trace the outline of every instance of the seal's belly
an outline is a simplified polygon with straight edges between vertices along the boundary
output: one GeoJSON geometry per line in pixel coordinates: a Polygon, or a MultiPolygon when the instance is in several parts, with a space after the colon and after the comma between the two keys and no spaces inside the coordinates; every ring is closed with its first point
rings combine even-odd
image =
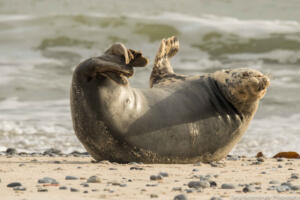
{"type": "MultiPolygon", "coordinates": [[[[148,132],[135,130],[135,132],[128,132],[125,139],[131,144],[138,147],[158,153],[164,156],[186,156],[190,157],[200,155],[207,153],[213,154],[214,153],[221,148],[227,148],[236,137],[237,140],[243,128],[241,126],[241,122],[237,116],[218,116],[212,117],[205,119],[201,119],[194,122],[178,124],[154,130],[148,132]]],[[[150,122],[148,126],[152,126],[150,122]]]]}

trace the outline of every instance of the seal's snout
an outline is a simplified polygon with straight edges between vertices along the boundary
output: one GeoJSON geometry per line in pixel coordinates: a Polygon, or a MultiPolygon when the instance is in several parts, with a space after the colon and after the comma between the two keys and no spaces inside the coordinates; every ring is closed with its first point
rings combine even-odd
{"type": "Polygon", "coordinates": [[[269,77],[265,76],[261,77],[259,82],[257,90],[260,92],[260,91],[264,90],[269,87],[270,83],[270,81],[269,77]]]}

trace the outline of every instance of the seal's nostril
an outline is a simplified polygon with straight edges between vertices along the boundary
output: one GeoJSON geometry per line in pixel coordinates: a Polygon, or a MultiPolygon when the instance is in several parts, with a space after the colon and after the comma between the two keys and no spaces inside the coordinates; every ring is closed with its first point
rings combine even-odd
{"type": "Polygon", "coordinates": [[[245,77],[248,77],[249,75],[249,73],[248,72],[244,72],[241,74],[245,77]]]}

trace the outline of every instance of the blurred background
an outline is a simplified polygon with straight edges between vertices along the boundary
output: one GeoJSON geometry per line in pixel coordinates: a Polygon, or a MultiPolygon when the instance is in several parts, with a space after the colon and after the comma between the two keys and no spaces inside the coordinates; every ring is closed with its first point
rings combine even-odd
{"type": "Polygon", "coordinates": [[[0,152],[11,146],[21,151],[31,152],[35,151],[40,152],[51,147],[59,149],[66,153],[76,150],[85,151],[74,134],[70,115],[69,94],[72,72],[77,63],[89,57],[101,55],[108,46],[115,42],[122,42],[128,47],[142,51],[151,61],[147,67],[136,69],[136,75],[130,79],[131,86],[147,88],[154,57],[161,39],[174,35],[178,36],[181,46],[179,53],[171,60],[176,73],[189,74],[198,74],[211,72],[226,68],[250,67],[272,75],[271,86],[261,103],[258,111],[247,132],[231,154],[248,155],[252,156],[261,151],[270,156],[280,151],[300,151],[300,11],[300,0],[251,0],[186,0],[182,1],[160,0],[143,1],[139,0],[126,1],[116,0],[53,0],[49,1],[29,0],[0,0],[0,152]]]}

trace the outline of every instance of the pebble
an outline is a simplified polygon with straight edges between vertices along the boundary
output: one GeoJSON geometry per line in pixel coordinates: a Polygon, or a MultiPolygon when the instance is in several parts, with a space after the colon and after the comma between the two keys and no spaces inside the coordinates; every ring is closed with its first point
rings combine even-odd
{"type": "Polygon", "coordinates": [[[18,165],[20,166],[18,167],[21,167],[26,166],[24,165],[26,164],[22,163],[18,165]]]}
{"type": "Polygon", "coordinates": [[[280,182],[275,180],[272,180],[268,183],[271,184],[280,184],[280,182]]]}
{"type": "Polygon", "coordinates": [[[294,173],[292,173],[291,176],[292,179],[298,179],[299,177],[299,175],[294,173]]]}
{"type": "Polygon", "coordinates": [[[223,200],[219,197],[213,197],[209,200],[223,200]]]}
{"type": "Polygon", "coordinates": [[[182,191],[182,188],[180,187],[174,187],[173,186],[172,191],[182,191]]]}
{"type": "Polygon", "coordinates": [[[192,193],[194,191],[191,189],[185,189],[185,192],[188,193],[192,193]]]}
{"type": "Polygon", "coordinates": [[[75,188],[72,188],[71,186],[70,191],[73,192],[79,192],[79,190],[75,188]]]}
{"type": "Polygon", "coordinates": [[[89,192],[85,190],[83,193],[87,193],[89,192]]]}
{"type": "Polygon", "coordinates": [[[150,198],[158,198],[158,195],[156,194],[150,194],[150,198]]]}
{"type": "Polygon", "coordinates": [[[109,168],[109,170],[117,170],[117,168],[109,168]]]}
{"type": "Polygon", "coordinates": [[[63,186],[59,187],[59,190],[67,190],[67,187],[66,186],[63,186]]]}
{"type": "Polygon", "coordinates": [[[291,188],[291,190],[300,190],[300,185],[293,185],[289,188],[291,188]]]}
{"type": "Polygon", "coordinates": [[[84,187],[89,187],[89,184],[87,183],[81,183],[80,185],[84,187]]]}
{"type": "Polygon", "coordinates": [[[163,177],[168,177],[170,175],[166,172],[160,172],[159,175],[163,177]]]}
{"type": "Polygon", "coordinates": [[[79,177],[71,176],[67,176],[66,175],[65,180],[77,180],[78,178],[79,177]]]}
{"type": "Polygon", "coordinates": [[[277,162],[282,162],[283,160],[283,158],[277,158],[277,162]]]}
{"type": "Polygon", "coordinates": [[[198,162],[193,165],[195,166],[201,166],[202,165],[201,162],[198,162]]]}
{"type": "Polygon", "coordinates": [[[240,156],[236,155],[227,155],[226,160],[228,160],[235,161],[240,160],[240,156]]]}
{"type": "Polygon", "coordinates": [[[146,187],[156,187],[158,185],[156,184],[146,184],[146,187]]]}
{"type": "Polygon", "coordinates": [[[279,193],[288,191],[290,189],[289,186],[285,185],[281,185],[276,187],[277,192],[279,192],[279,193]]]}
{"type": "Polygon", "coordinates": [[[221,185],[221,188],[224,189],[235,189],[235,186],[232,184],[225,183],[221,185]]]}
{"type": "Polygon", "coordinates": [[[14,182],[10,183],[6,186],[9,187],[16,187],[21,186],[23,185],[19,182],[14,182]]]}
{"type": "Polygon", "coordinates": [[[43,154],[46,155],[53,155],[51,154],[57,155],[61,154],[61,151],[57,149],[53,148],[51,148],[46,150],[45,150],[43,154]]]}
{"type": "Polygon", "coordinates": [[[259,162],[264,162],[264,159],[262,157],[258,157],[257,160],[259,162]]]}
{"type": "Polygon", "coordinates": [[[180,195],[176,195],[173,200],[187,200],[187,197],[183,194],[178,194],[180,195]]]}
{"type": "Polygon", "coordinates": [[[251,185],[247,185],[243,188],[243,192],[246,193],[251,192],[255,192],[255,190],[253,186],[251,185]]]}
{"type": "Polygon", "coordinates": [[[278,165],[278,168],[282,168],[282,165],[278,165]]]}
{"type": "Polygon", "coordinates": [[[153,181],[158,180],[162,180],[162,176],[158,175],[151,175],[150,178],[150,180],[155,180],[153,181]]]}
{"type": "Polygon", "coordinates": [[[217,187],[217,183],[214,181],[209,181],[210,187],[217,187]]]}
{"type": "Polygon", "coordinates": [[[13,187],[13,190],[18,191],[26,191],[26,188],[21,186],[16,186],[18,187],[13,187]]]}
{"type": "Polygon", "coordinates": [[[38,188],[37,192],[48,192],[48,189],[44,188],[38,188]]]}
{"type": "Polygon", "coordinates": [[[14,148],[7,148],[6,153],[8,155],[13,155],[17,154],[17,150],[14,148]]]}
{"type": "Polygon", "coordinates": [[[49,177],[45,177],[43,178],[38,180],[38,183],[41,184],[46,184],[44,183],[51,184],[58,184],[58,182],[54,179],[49,177]]]}
{"type": "Polygon", "coordinates": [[[130,170],[143,170],[143,168],[142,167],[138,167],[134,166],[135,167],[130,167],[130,170]]]}
{"type": "Polygon", "coordinates": [[[188,183],[188,187],[191,188],[206,188],[210,187],[210,183],[207,181],[201,180],[203,181],[191,181],[188,183]]]}
{"type": "Polygon", "coordinates": [[[101,183],[101,179],[97,176],[92,176],[87,179],[87,183],[101,183]]]}

